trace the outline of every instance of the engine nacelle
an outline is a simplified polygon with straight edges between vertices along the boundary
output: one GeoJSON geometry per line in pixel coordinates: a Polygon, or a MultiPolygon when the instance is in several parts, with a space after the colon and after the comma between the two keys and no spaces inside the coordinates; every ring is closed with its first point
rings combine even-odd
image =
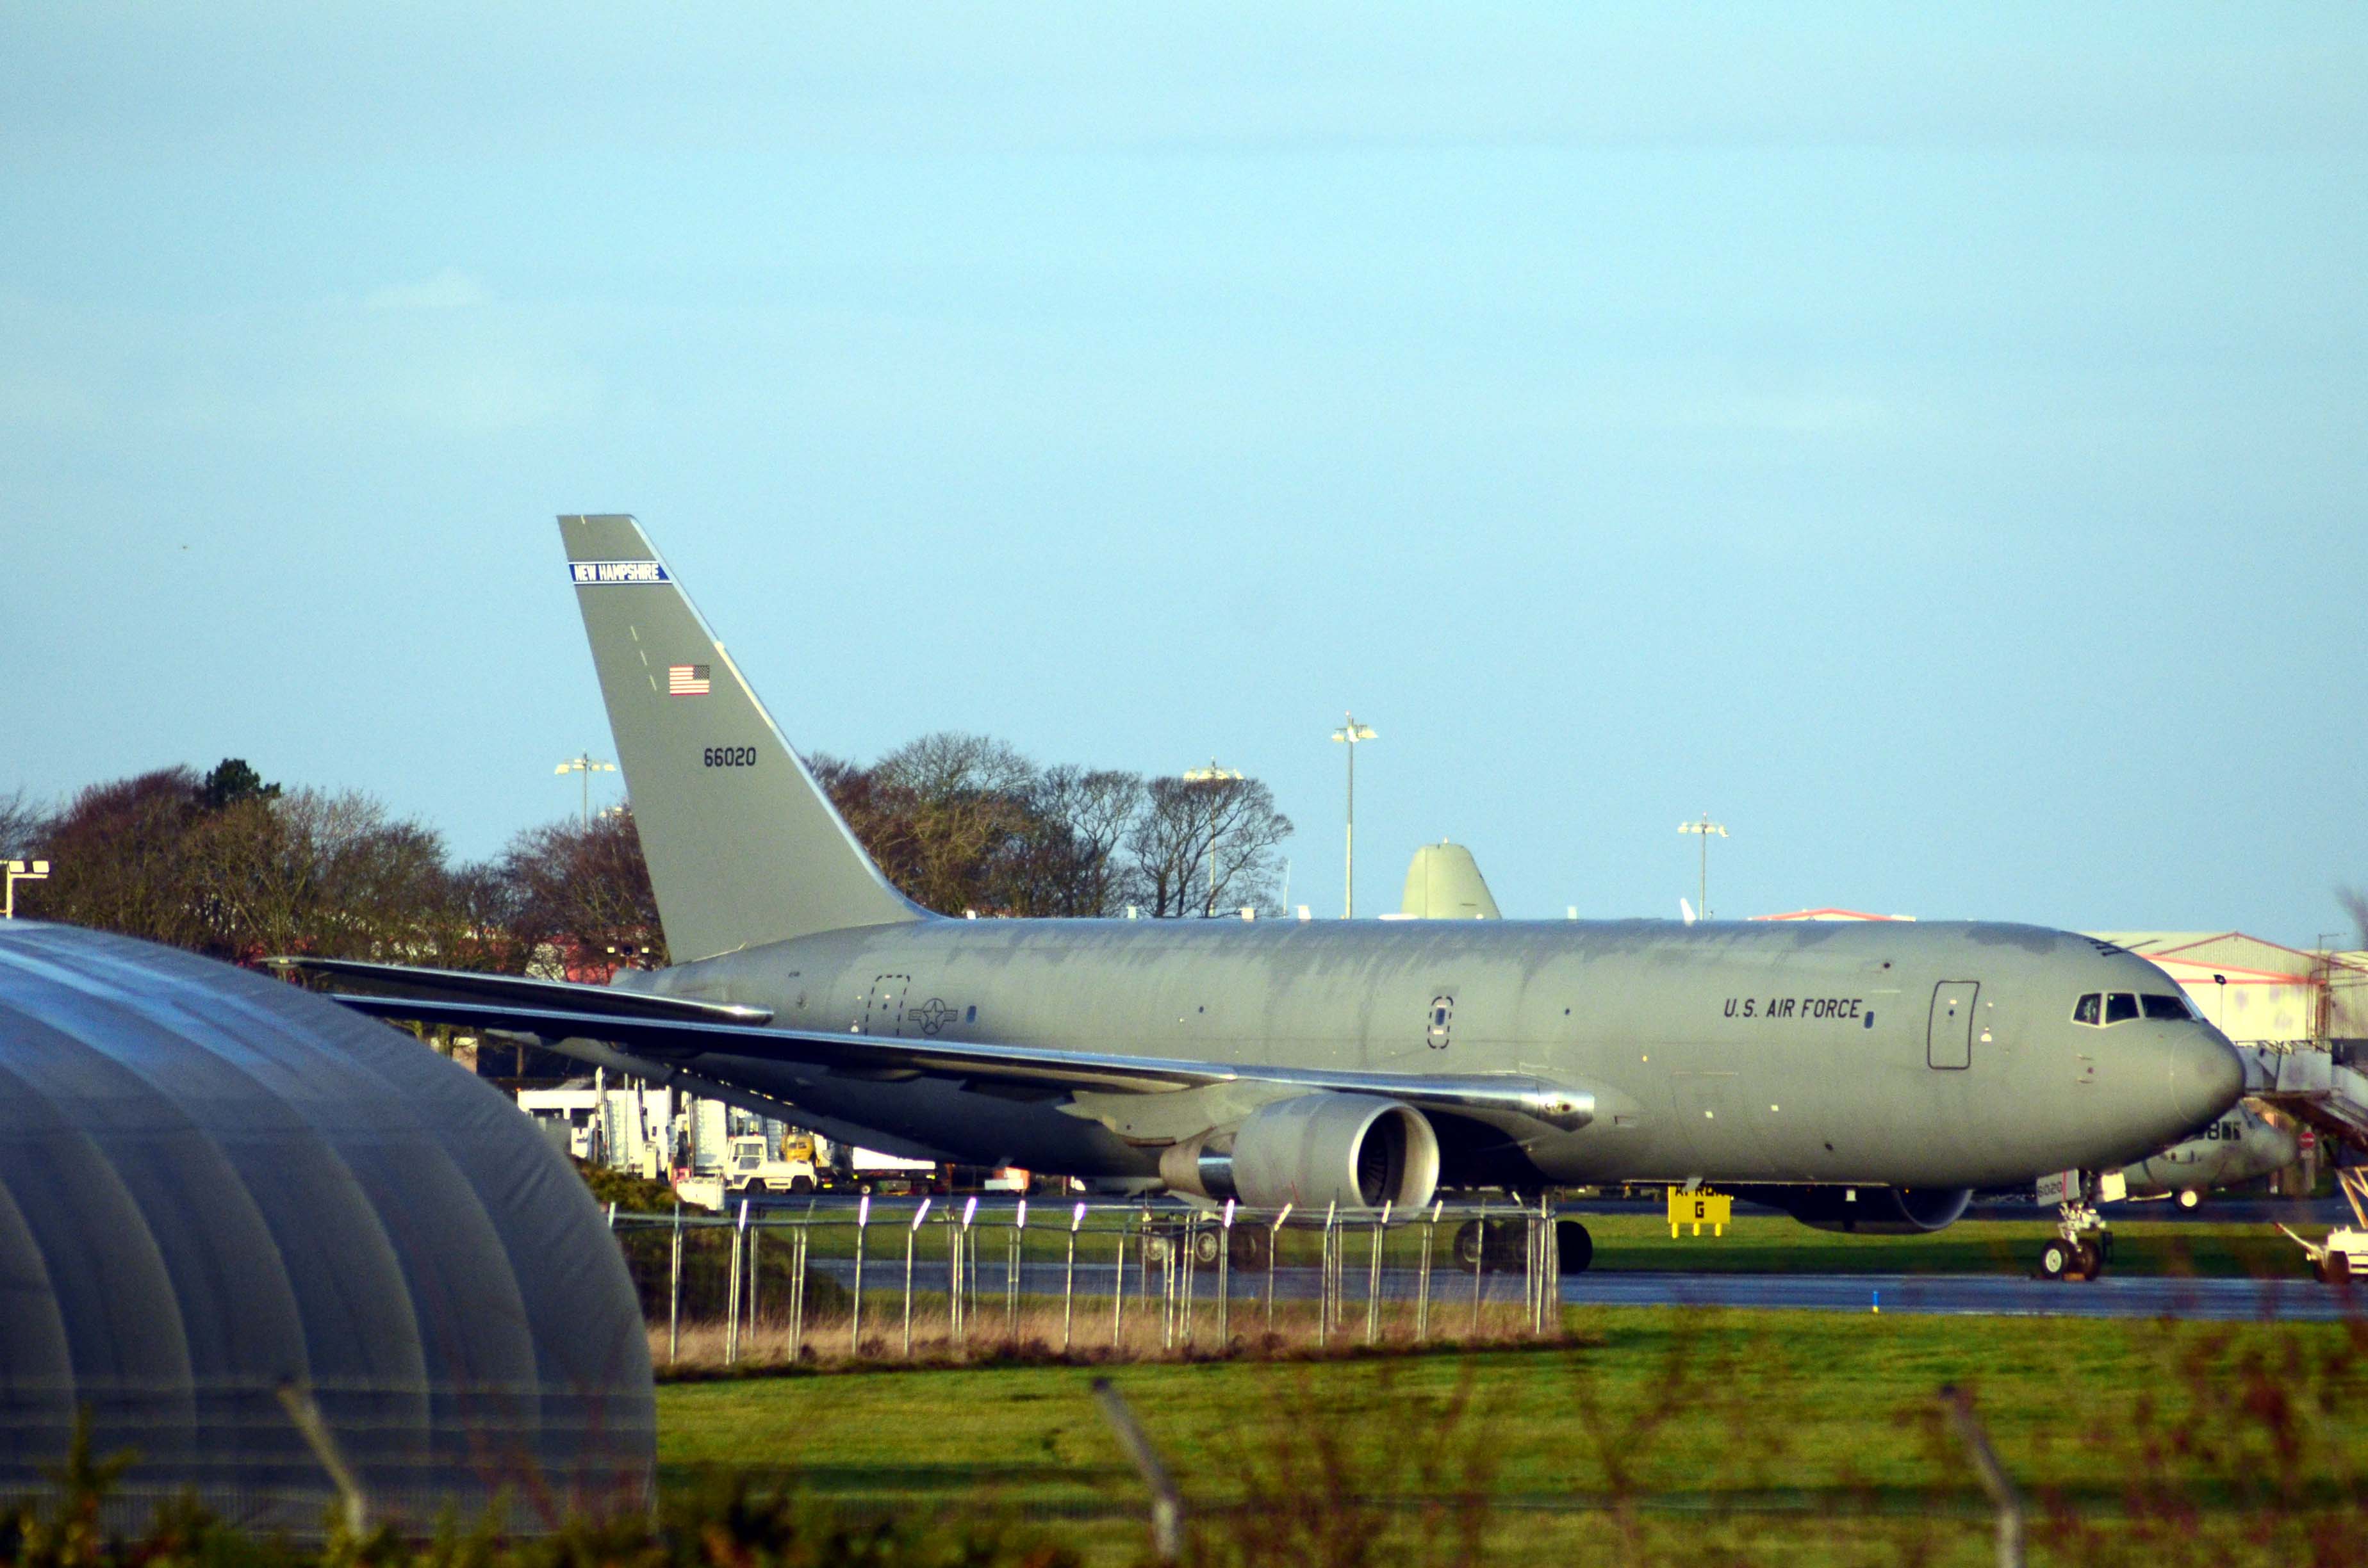
{"type": "Polygon", "coordinates": [[[1861,1186],[1850,1188],[1837,1186],[1743,1186],[1735,1189],[1737,1197],[1784,1210],[1804,1224],[1821,1230],[1876,1234],[1918,1234],[1941,1231],[1963,1217],[1972,1200],[1972,1189],[1911,1188],[1861,1186]]]}
{"type": "Polygon", "coordinates": [[[1288,1202],[1304,1212],[1337,1203],[1344,1213],[1380,1210],[1385,1202],[1401,1213],[1428,1204],[1437,1187],[1440,1153],[1435,1131],[1419,1112],[1397,1101],[1372,1096],[1324,1091],[1262,1106],[1235,1128],[1216,1131],[1173,1145],[1161,1155],[1161,1175],[1172,1189],[1212,1199],[1234,1198],[1256,1209],[1279,1209],[1288,1202]]]}

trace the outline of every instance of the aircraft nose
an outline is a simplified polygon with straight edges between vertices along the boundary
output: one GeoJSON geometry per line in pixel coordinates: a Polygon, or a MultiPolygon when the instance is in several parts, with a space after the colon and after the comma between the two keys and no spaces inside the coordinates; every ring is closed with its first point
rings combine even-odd
{"type": "Polygon", "coordinates": [[[2232,1047],[2214,1030],[2180,1030],[2179,1037],[2169,1042],[2169,1083],[2174,1105],[2190,1126],[2199,1126],[2216,1118],[2235,1104],[2244,1089],[2245,1073],[2242,1060],[2232,1047]]]}

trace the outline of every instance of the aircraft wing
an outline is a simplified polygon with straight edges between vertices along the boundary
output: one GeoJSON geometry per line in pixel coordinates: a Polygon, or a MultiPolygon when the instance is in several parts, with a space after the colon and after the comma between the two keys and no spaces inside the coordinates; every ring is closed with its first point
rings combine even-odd
{"type": "Polygon", "coordinates": [[[842,1074],[891,1080],[924,1077],[1053,1092],[1159,1094],[1227,1084],[1271,1084],[1300,1088],[1383,1095],[1428,1110],[1511,1113],[1565,1130],[1580,1128],[1595,1118],[1594,1096],[1523,1074],[1416,1074],[1229,1063],[997,1043],[780,1028],[768,1024],[769,1013],[598,986],[337,960],[273,960],[276,967],[408,992],[399,996],[331,992],[330,998],[368,1016],[528,1035],[551,1043],[572,1039],[603,1041],[661,1070],[690,1065],[699,1056],[736,1056],[811,1065],[842,1074]]]}
{"type": "MultiPolygon", "coordinates": [[[[593,1014],[607,1017],[762,1025],[774,1017],[771,1008],[706,1002],[621,988],[502,974],[305,956],[271,958],[262,961],[282,974],[318,976],[367,988],[368,996],[335,995],[334,999],[352,1003],[385,994],[424,1000],[463,1002],[593,1014]]],[[[378,1016],[410,1017],[399,1013],[378,1016]]]]}

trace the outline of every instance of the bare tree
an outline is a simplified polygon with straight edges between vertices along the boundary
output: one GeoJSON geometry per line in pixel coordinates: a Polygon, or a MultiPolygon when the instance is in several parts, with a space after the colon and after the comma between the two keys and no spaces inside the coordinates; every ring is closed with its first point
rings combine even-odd
{"type": "Polygon", "coordinates": [[[1117,914],[1126,870],[1122,853],[1129,833],[1148,798],[1142,777],[1120,770],[1088,770],[1066,765],[1043,770],[1030,794],[1029,806],[1036,825],[1019,870],[1029,913],[1051,915],[1093,917],[1117,914]]]}
{"type": "Polygon", "coordinates": [[[27,884],[19,890],[19,912],[200,950],[218,951],[198,909],[186,839],[201,814],[199,776],[181,766],[85,788],[46,828],[40,848],[53,865],[49,881],[27,884]]]}
{"type": "Polygon", "coordinates": [[[2338,889],[2338,898],[2354,923],[2358,940],[2362,949],[2368,949],[2368,891],[2357,888],[2338,889]]]}
{"type": "Polygon", "coordinates": [[[1036,784],[1041,769],[1008,743],[993,737],[955,732],[937,732],[914,740],[882,756],[871,770],[882,785],[911,791],[918,800],[940,801],[976,796],[1024,797],[1036,784]]]}
{"type": "Polygon", "coordinates": [[[22,788],[0,797],[0,858],[17,858],[32,855],[46,836],[50,824],[49,814],[29,798],[22,788]]]}
{"type": "Polygon", "coordinates": [[[645,861],[630,807],[595,819],[588,826],[571,819],[521,832],[513,839],[501,862],[501,877],[508,883],[513,937],[528,956],[547,946],[558,949],[563,966],[574,968],[659,967],[669,961],[645,861]]]}
{"type": "Polygon", "coordinates": [[[1275,903],[1280,874],[1279,846],[1292,830],[1290,821],[1275,809],[1270,788],[1258,779],[1225,778],[1190,780],[1161,777],[1146,786],[1146,805],[1127,836],[1133,899],[1156,917],[1207,916],[1246,906],[1269,909],[1275,903]]]}
{"type": "Polygon", "coordinates": [[[294,952],[385,959],[393,961],[439,961],[438,940],[449,884],[440,836],[418,823],[391,818],[382,803],[364,793],[302,789],[282,797],[276,787],[239,789],[220,809],[204,811],[190,830],[187,849],[191,891],[213,950],[240,959],[294,952]]]}

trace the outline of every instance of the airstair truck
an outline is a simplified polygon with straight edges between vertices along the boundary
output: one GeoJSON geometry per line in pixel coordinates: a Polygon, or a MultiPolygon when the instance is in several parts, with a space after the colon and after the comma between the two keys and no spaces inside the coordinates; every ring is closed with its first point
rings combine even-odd
{"type": "MultiPolygon", "coordinates": [[[[2368,1076],[2356,1070],[2351,1051],[2256,1046],[2247,1048],[2248,1085],[2255,1098],[2287,1114],[2338,1144],[2356,1152],[2368,1152],[2368,1076]]],[[[2314,1243],[2282,1223],[2277,1227],[2302,1247],[2315,1276],[2332,1284],[2368,1278],[2368,1169],[2349,1165],[2337,1170],[2338,1185],[2352,1213],[2357,1225],[2334,1227],[2322,1241],[2314,1243]]]]}

